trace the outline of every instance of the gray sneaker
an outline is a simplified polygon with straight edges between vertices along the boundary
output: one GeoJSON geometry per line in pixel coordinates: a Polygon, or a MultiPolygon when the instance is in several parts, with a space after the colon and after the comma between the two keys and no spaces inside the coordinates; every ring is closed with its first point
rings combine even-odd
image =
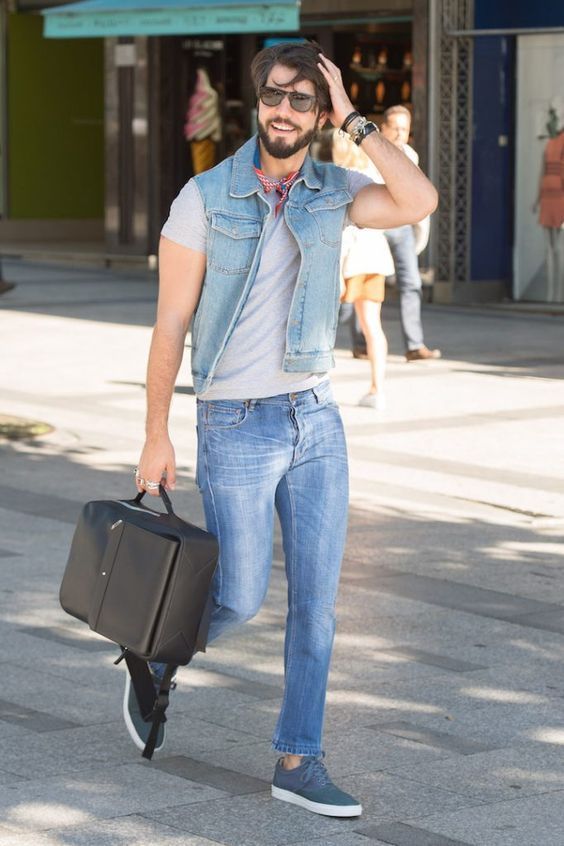
{"type": "Polygon", "coordinates": [[[362,806],[354,798],[342,791],[333,784],[322,759],[314,756],[306,756],[298,767],[288,771],[282,767],[282,758],[276,764],[272,788],[272,796],[277,799],[301,806],[317,814],[335,817],[356,817],[362,814],[362,806]]]}
{"type": "MultiPolygon", "coordinates": [[[[138,702],[131,680],[129,672],[126,672],[126,678],[123,703],[123,715],[127,729],[135,745],[142,751],[144,750],[152,728],[152,723],[144,720],[142,716],[138,702]]],[[[159,751],[164,745],[166,734],[165,724],[163,721],[159,726],[156,744],[155,745],[155,751],[159,751]]],[[[160,678],[153,672],[151,672],[155,686],[155,695],[157,694],[160,684],[160,678]]],[[[173,690],[176,686],[176,682],[172,680],[170,689],[173,690]]]]}

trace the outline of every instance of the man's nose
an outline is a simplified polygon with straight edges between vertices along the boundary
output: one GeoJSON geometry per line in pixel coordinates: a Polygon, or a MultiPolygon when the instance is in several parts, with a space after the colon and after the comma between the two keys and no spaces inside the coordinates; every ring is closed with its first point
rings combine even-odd
{"type": "Polygon", "coordinates": [[[289,97],[285,96],[282,100],[278,107],[278,112],[281,117],[285,117],[289,118],[293,115],[294,111],[290,104],[289,97]]]}

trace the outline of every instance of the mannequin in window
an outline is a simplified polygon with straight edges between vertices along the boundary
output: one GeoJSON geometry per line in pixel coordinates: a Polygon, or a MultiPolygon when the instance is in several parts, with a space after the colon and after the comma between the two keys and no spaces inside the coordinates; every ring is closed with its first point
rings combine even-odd
{"type": "Polygon", "coordinates": [[[556,109],[550,107],[546,127],[546,134],[539,137],[547,138],[543,155],[537,198],[533,206],[533,212],[538,212],[539,223],[544,229],[546,236],[547,256],[546,260],[547,270],[547,302],[564,302],[564,126],[560,126],[556,109]]]}
{"type": "Polygon", "coordinates": [[[185,136],[190,145],[194,174],[198,174],[211,168],[216,162],[216,144],[221,138],[221,122],[218,93],[211,84],[207,70],[200,66],[197,71],[195,88],[189,100],[184,131],[185,136]]]}

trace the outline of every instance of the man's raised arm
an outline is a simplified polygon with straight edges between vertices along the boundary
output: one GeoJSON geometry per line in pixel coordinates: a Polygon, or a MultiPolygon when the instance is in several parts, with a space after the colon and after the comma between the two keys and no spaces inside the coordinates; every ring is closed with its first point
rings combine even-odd
{"type": "MultiPolygon", "coordinates": [[[[438,192],[420,169],[413,163],[403,151],[397,148],[378,132],[371,132],[361,142],[362,149],[375,165],[385,181],[385,185],[370,185],[363,188],[357,193],[349,211],[351,221],[361,227],[388,229],[418,222],[433,212],[438,204],[438,192]]],[[[321,53],[319,67],[328,83],[333,107],[328,119],[339,129],[355,110],[343,86],[340,69],[321,53]]],[[[354,119],[350,124],[354,131],[354,119]]]]}

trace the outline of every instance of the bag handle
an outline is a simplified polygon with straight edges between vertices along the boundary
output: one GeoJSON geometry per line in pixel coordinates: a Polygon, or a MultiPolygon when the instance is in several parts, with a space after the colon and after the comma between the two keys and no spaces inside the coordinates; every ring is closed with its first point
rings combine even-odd
{"type": "MultiPolygon", "coordinates": [[[[159,483],[159,493],[168,514],[174,515],[172,503],[164,487],[159,483]]],[[[138,493],[134,500],[136,503],[140,503],[144,496],[146,492],[145,490],[138,493]]]]}

